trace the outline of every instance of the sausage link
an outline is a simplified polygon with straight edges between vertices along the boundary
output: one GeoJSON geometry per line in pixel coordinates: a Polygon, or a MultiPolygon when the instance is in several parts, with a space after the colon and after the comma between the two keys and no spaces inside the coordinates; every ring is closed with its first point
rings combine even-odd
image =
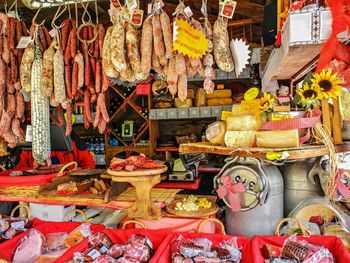
{"type": "MultiPolygon", "coordinates": [[[[77,53],[77,43],[76,26],[72,26],[74,27],[72,29],[69,36],[70,40],[70,44],[69,42],[71,54],[71,58],[75,58],[75,57],[77,53]]],[[[75,25],[75,23],[73,24],[75,25]]]]}
{"type": "Polygon", "coordinates": [[[16,110],[15,117],[21,120],[24,116],[25,107],[25,103],[24,98],[22,93],[18,91],[15,96],[16,96],[16,110]]]}
{"type": "Polygon", "coordinates": [[[85,74],[84,73],[84,58],[82,53],[78,51],[76,56],[75,57],[74,61],[76,62],[78,67],[77,82],[77,89],[81,89],[83,87],[84,83],[85,74]]]}
{"type": "Polygon", "coordinates": [[[11,50],[14,50],[16,46],[15,45],[15,19],[13,17],[9,17],[8,22],[8,26],[9,30],[8,32],[9,42],[9,46],[11,50]]]}
{"type": "Polygon", "coordinates": [[[69,33],[70,20],[69,19],[65,19],[62,24],[63,24],[63,26],[61,32],[62,32],[61,43],[62,50],[65,51],[67,44],[68,37],[69,33]]]}
{"type": "Polygon", "coordinates": [[[78,85],[78,63],[76,62],[74,62],[72,72],[72,96],[75,97],[77,93],[78,85]]]}
{"type": "Polygon", "coordinates": [[[101,83],[102,77],[102,65],[100,60],[96,62],[95,79],[95,89],[96,93],[100,93],[101,92],[101,88],[102,82],[101,83]]]}
{"type": "Polygon", "coordinates": [[[72,98],[72,68],[70,64],[66,65],[65,66],[65,76],[66,90],[67,96],[69,99],[72,98]]]}
{"type": "Polygon", "coordinates": [[[22,36],[22,25],[20,20],[16,19],[15,20],[16,36],[16,43],[18,44],[22,36]]]}
{"type": "Polygon", "coordinates": [[[87,120],[90,124],[92,121],[92,117],[90,101],[90,93],[88,89],[87,88],[84,92],[84,112],[86,115],[87,120]]]}
{"type": "Polygon", "coordinates": [[[56,107],[56,111],[58,122],[58,126],[60,127],[64,125],[64,122],[63,109],[61,104],[56,107]]]}
{"type": "Polygon", "coordinates": [[[70,136],[72,131],[72,106],[70,102],[68,104],[67,102],[66,118],[66,136],[70,136]]]}
{"type": "Polygon", "coordinates": [[[6,111],[11,118],[13,118],[15,116],[16,110],[16,102],[15,95],[13,94],[8,94],[7,97],[7,109],[6,111]]]}
{"type": "Polygon", "coordinates": [[[45,35],[43,30],[43,26],[40,26],[39,29],[39,40],[42,45],[43,49],[44,52],[48,47],[48,44],[47,46],[45,35]]]}
{"type": "Polygon", "coordinates": [[[84,54],[83,52],[84,58],[84,80],[85,86],[89,86],[90,85],[91,77],[91,67],[89,58],[87,50],[88,47],[86,46],[84,46],[84,54]]]}

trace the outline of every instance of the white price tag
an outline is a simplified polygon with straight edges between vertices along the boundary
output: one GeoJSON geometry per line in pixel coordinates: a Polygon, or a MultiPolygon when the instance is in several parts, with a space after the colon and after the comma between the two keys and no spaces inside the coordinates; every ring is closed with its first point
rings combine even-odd
{"type": "Polygon", "coordinates": [[[28,46],[31,41],[32,43],[32,38],[29,36],[22,36],[16,48],[19,49],[23,49],[27,47],[28,46]]]}
{"type": "Polygon", "coordinates": [[[221,8],[220,15],[227,18],[231,19],[233,17],[237,3],[236,1],[229,0],[225,0],[222,5],[221,8]]]}
{"type": "Polygon", "coordinates": [[[16,18],[17,16],[15,11],[9,11],[7,14],[8,17],[16,18]]]}
{"type": "Polygon", "coordinates": [[[26,132],[26,136],[25,138],[26,142],[32,142],[32,127],[31,125],[27,125],[26,132]]]}
{"type": "Polygon", "coordinates": [[[148,4],[147,9],[147,13],[148,15],[152,13],[152,4],[150,4],[152,3],[148,4]]]}
{"type": "Polygon", "coordinates": [[[16,229],[23,229],[25,226],[25,222],[23,221],[18,221],[16,222],[12,222],[11,224],[11,228],[16,229]]]}
{"type": "Polygon", "coordinates": [[[55,29],[50,30],[49,33],[52,38],[54,38],[57,34],[57,29],[53,28],[55,29]]]}
{"type": "Polygon", "coordinates": [[[97,257],[101,256],[101,255],[98,250],[94,249],[90,251],[87,255],[90,256],[94,261],[97,257]]]}
{"type": "Polygon", "coordinates": [[[193,14],[193,13],[190,7],[188,5],[184,10],[185,13],[188,18],[189,18],[194,15],[193,14]]]}

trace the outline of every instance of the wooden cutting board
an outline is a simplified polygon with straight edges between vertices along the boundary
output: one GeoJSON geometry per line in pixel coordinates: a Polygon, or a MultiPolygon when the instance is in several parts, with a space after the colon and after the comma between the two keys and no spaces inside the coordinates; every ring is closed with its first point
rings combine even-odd
{"type": "Polygon", "coordinates": [[[155,169],[140,169],[129,172],[124,170],[120,171],[114,171],[110,169],[106,170],[109,175],[123,177],[148,176],[155,175],[159,175],[167,171],[167,167],[165,166],[161,167],[163,168],[155,169]]]}
{"type": "Polygon", "coordinates": [[[202,197],[207,198],[207,200],[213,204],[210,208],[204,208],[200,207],[199,209],[195,211],[175,210],[176,205],[178,202],[182,202],[183,199],[189,196],[190,195],[177,195],[174,199],[166,208],[166,210],[169,214],[184,217],[192,217],[190,218],[197,217],[201,218],[205,217],[209,217],[209,216],[214,214],[218,211],[218,207],[215,203],[217,198],[216,196],[197,195],[195,196],[199,198],[202,197]]]}

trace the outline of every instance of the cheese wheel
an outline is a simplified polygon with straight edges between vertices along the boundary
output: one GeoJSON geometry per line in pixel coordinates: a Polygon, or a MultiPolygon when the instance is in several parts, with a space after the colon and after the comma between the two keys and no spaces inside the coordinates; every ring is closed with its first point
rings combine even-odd
{"type": "Polygon", "coordinates": [[[225,138],[224,138],[226,146],[231,148],[244,147],[252,147],[254,143],[255,139],[256,133],[255,131],[227,131],[225,134],[225,138]]]}
{"type": "Polygon", "coordinates": [[[227,117],[226,122],[226,127],[227,131],[255,131],[260,129],[266,122],[266,118],[264,118],[264,115],[245,115],[241,116],[231,116],[227,117]]]}
{"type": "Polygon", "coordinates": [[[209,142],[214,145],[220,145],[225,146],[225,140],[224,140],[226,129],[226,125],[224,121],[218,121],[209,125],[206,131],[206,137],[209,142]]]}
{"type": "Polygon", "coordinates": [[[270,148],[283,148],[298,147],[299,145],[299,137],[298,130],[296,129],[294,130],[290,130],[268,131],[261,131],[257,132],[256,137],[257,146],[259,147],[270,148]]]}

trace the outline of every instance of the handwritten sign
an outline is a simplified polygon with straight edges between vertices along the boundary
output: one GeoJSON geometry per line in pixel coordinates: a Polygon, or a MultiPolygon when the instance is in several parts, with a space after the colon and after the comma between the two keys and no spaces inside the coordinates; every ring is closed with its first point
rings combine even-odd
{"type": "Polygon", "coordinates": [[[174,50],[178,52],[191,58],[202,58],[206,53],[208,49],[208,41],[203,33],[190,25],[187,21],[180,19],[176,19],[175,24],[175,30],[174,28],[175,33],[174,46],[174,50]]]}

